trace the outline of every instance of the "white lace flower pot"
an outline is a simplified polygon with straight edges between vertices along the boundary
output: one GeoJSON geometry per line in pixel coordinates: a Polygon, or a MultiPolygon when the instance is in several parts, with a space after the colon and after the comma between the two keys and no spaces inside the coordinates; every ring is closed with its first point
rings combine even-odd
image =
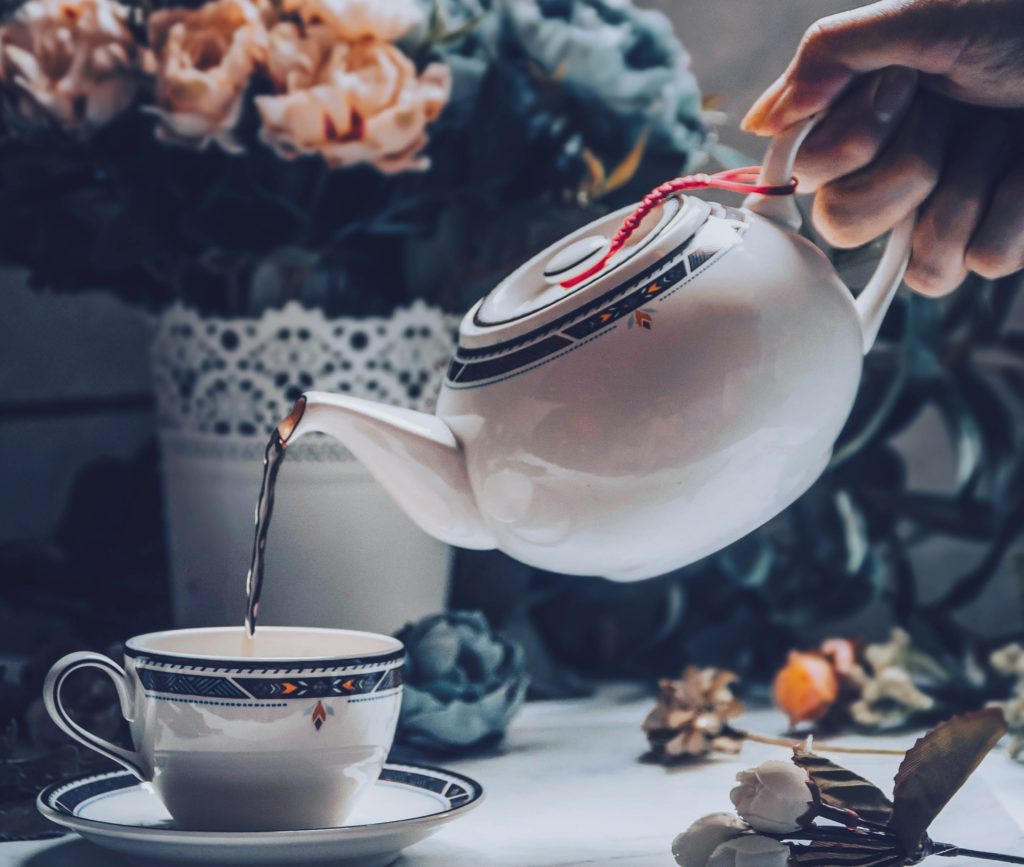
{"type": "MultiPolygon", "coordinates": [[[[385,318],[331,319],[293,303],[255,319],[211,319],[177,305],[160,316],[151,355],[158,410],[166,521],[175,621],[182,626],[242,623],[244,607],[244,583],[252,544],[254,508],[261,475],[262,453],[271,428],[288,412],[297,394],[310,389],[338,391],[431,412],[450,351],[457,319],[425,304],[416,303],[385,318]]],[[[445,603],[451,551],[414,526],[353,457],[334,440],[312,435],[290,447],[278,480],[275,513],[268,540],[266,580],[260,617],[263,623],[358,628],[391,633],[407,621],[442,609],[445,603]]]]}

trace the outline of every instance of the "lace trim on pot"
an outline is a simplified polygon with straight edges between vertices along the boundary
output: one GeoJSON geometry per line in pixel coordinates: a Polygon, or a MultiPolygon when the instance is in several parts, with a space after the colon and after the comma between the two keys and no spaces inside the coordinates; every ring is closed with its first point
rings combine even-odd
{"type": "MultiPolygon", "coordinates": [[[[152,371],[160,430],[205,439],[204,451],[240,457],[259,456],[272,428],[286,415],[299,394],[311,390],[333,391],[432,413],[456,339],[459,317],[419,301],[386,317],[326,319],[319,310],[309,310],[294,302],[254,319],[228,319],[205,317],[177,303],[158,318],[152,349],[152,371]]],[[[295,458],[311,460],[336,460],[348,454],[338,444],[312,441],[295,443],[295,458]]]]}

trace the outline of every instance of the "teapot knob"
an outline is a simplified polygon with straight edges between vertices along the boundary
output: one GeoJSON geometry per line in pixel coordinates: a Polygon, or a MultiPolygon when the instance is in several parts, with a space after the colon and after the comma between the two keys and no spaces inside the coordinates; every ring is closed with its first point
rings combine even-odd
{"type": "Polygon", "coordinates": [[[578,274],[586,271],[603,258],[610,246],[610,240],[604,236],[592,235],[578,240],[555,253],[547,263],[543,271],[543,279],[550,285],[555,285],[571,279],[578,274]]]}

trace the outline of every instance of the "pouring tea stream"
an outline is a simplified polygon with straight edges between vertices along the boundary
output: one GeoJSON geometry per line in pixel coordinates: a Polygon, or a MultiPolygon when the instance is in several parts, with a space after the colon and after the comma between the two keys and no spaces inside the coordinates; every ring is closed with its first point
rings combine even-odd
{"type": "Polygon", "coordinates": [[[465,548],[497,549],[544,570],[630,581],[659,575],[713,553],[769,520],[798,498],[823,471],[854,400],[863,364],[909,260],[911,221],[896,226],[874,275],[855,300],[820,249],[796,233],[801,218],[791,196],[776,195],[790,185],[795,152],[813,124],[807,121],[774,139],[754,192],[738,210],[684,195],[661,195],[623,238],[633,207],[602,217],[535,256],[499,284],[466,314],[433,416],[334,393],[308,392],[277,431],[285,446],[315,430],[339,439],[420,527],[442,541],[465,548]]]}

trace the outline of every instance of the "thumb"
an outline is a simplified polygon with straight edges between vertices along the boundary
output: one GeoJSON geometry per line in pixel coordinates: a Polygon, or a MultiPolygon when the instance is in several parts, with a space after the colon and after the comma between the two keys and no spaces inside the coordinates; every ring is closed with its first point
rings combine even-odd
{"type": "Polygon", "coordinates": [[[764,135],[773,135],[793,124],[829,107],[856,76],[891,66],[902,66],[932,75],[942,75],[950,71],[970,34],[967,28],[957,21],[958,15],[954,4],[937,3],[932,0],[882,0],[873,4],[821,19],[807,30],[789,67],[754,104],[743,121],[742,129],[764,135]]]}

